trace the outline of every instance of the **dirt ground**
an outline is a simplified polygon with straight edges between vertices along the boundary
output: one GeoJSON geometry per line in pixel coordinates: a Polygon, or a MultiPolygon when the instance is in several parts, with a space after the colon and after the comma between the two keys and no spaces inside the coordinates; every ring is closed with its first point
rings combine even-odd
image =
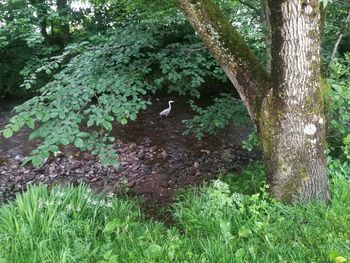
{"type": "MultiPolygon", "coordinates": [[[[27,138],[30,131],[25,129],[10,139],[0,138],[0,203],[12,199],[16,193],[24,191],[29,185],[41,183],[49,185],[70,183],[75,184],[84,183],[89,185],[98,192],[127,192],[132,195],[141,196],[152,206],[161,206],[171,203],[174,199],[174,191],[193,185],[197,185],[217,177],[219,173],[231,171],[238,172],[251,161],[259,158],[259,154],[247,152],[241,148],[241,142],[248,134],[247,128],[230,125],[218,135],[205,138],[200,142],[193,137],[182,135],[183,129],[182,120],[190,118],[194,114],[187,103],[179,98],[167,97],[153,99],[152,104],[148,109],[141,113],[137,120],[125,126],[115,125],[113,135],[117,138],[114,148],[118,152],[120,165],[118,168],[101,166],[98,159],[88,153],[80,152],[73,147],[62,148],[61,152],[48,159],[42,167],[36,168],[29,166],[21,167],[21,161],[35,146],[36,142],[29,142],[27,138]],[[158,113],[167,106],[167,101],[171,99],[175,100],[172,111],[168,118],[159,118],[158,113]]],[[[8,104],[0,108],[0,129],[10,116],[13,104],[8,104]]]]}

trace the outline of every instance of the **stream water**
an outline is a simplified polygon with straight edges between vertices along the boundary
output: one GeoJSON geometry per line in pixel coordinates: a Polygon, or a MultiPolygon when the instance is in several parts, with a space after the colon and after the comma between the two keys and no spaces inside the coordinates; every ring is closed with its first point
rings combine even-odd
{"type": "MultiPolygon", "coordinates": [[[[28,141],[29,129],[25,128],[8,140],[0,136],[0,202],[12,197],[15,193],[26,189],[28,184],[42,182],[47,184],[58,183],[86,183],[98,190],[107,191],[114,191],[122,181],[136,193],[161,203],[171,201],[175,189],[202,182],[216,176],[219,170],[232,171],[238,171],[251,160],[258,157],[241,149],[241,142],[248,133],[248,128],[238,126],[231,124],[216,136],[209,136],[200,141],[192,136],[184,136],[182,120],[192,118],[194,114],[184,97],[163,96],[152,98],[152,104],[146,110],[140,113],[137,120],[124,126],[115,124],[112,135],[117,138],[115,148],[119,155],[121,165],[117,168],[101,167],[97,159],[86,153],[81,153],[73,147],[66,147],[61,149],[64,154],[54,159],[50,159],[44,166],[38,169],[31,167],[20,167],[20,160],[35,147],[35,142],[28,141]],[[159,112],[168,107],[168,100],[174,100],[169,118],[159,118],[159,112]]],[[[0,106],[0,130],[12,114],[11,110],[18,102],[3,102],[0,106]]],[[[211,99],[208,95],[200,100],[198,104],[205,105],[210,104],[211,99]]]]}

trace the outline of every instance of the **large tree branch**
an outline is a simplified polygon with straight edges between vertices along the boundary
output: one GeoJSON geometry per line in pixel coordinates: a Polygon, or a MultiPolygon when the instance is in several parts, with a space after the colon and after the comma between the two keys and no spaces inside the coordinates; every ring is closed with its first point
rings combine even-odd
{"type": "Polygon", "coordinates": [[[269,75],[253,54],[240,35],[233,27],[226,16],[222,12],[216,4],[211,0],[176,0],[199,36],[205,44],[211,53],[219,63],[239,93],[253,120],[257,120],[259,115],[261,104],[271,85],[269,75]]]}

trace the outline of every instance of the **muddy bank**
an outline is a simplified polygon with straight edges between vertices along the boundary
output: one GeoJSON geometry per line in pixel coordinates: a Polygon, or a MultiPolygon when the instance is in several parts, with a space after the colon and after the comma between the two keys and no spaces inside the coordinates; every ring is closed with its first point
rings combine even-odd
{"type": "MultiPolygon", "coordinates": [[[[41,182],[50,185],[59,183],[88,184],[96,190],[105,192],[127,190],[133,194],[140,195],[157,204],[166,204],[172,201],[175,190],[181,188],[202,183],[202,182],[216,177],[219,171],[238,171],[253,159],[259,158],[259,154],[254,154],[244,151],[240,145],[242,140],[248,133],[247,128],[231,125],[218,135],[209,137],[199,141],[192,137],[182,135],[183,129],[181,120],[193,117],[193,112],[183,99],[171,97],[153,98],[152,104],[148,109],[141,113],[137,120],[125,126],[115,125],[113,135],[118,138],[114,146],[119,155],[120,166],[117,168],[101,166],[97,158],[87,153],[78,152],[74,147],[61,148],[61,153],[49,159],[41,168],[37,169],[30,166],[21,167],[20,163],[24,156],[34,148],[36,142],[27,142],[29,132],[26,128],[9,140],[2,138],[0,140],[1,149],[0,178],[0,202],[10,199],[17,193],[25,190],[28,185],[41,182]],[[159,118],[158,113],[166,107],[169,99],[175,100],[172,111],[168,118],[159,118]]],[[[11,105],[7,105],[0,114],[0,128],[11,115],[10,111],[11,105]]]]}

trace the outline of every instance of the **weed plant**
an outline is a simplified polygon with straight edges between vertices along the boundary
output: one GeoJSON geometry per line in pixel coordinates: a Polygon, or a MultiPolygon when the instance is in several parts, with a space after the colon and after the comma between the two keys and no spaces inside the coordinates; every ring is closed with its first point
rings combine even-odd
{"type": "MultiPolygon", "coordinates": [[[[178,194],[177,202],[172,206],[171,210],[175,224],[169,227],[158,221],[145,218],[141,212],[137,201],[128,199],[124,200],[110,195],[97,195],[84,186],[75,187],[69,186],[48,188],[42,185],[31,187],[26,193],[18,195],[16,200],[0,207],[0,263],[62,262],[128,262],[264,262],[268,263],[275,262],[345,262],[350,259],[350,205],[350,183],[344,171],[348,171],[338,163],[329,167],[332,174],[331,181],[332,202],[328,205],[316,202],[309,204],[287,205],[272,200],[267,193],[265,186],[260,186],[260,190],[249,195],[236,192],[238,188],[234,186],[234,178],[218,180],[204,186],[187,190],[178,194]]],[[[255,165],[244,172],[249,183],[253,175],[261,174],[260,165],[255,165]]]]}

